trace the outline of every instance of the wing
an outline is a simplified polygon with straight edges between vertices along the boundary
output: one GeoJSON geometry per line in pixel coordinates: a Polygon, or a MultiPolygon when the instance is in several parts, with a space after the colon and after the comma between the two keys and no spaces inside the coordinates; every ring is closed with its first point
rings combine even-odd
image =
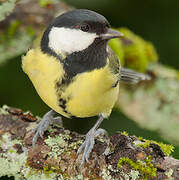
{"type": "Polygon", "coordinates": [[[121,67],[119,58],[117,56],[112,50],[109,46],[108,48],[108,52],[109,64],[110,69],[112,72],[114,74],[118,76],[118,82],[121,81],[127,83],[137,83],[144,80],[149,80],[151,79],[150,76],[146,75],[142,73],[137,72],[133,70],[121,67]]]}
{"type": "Polygon", "coordinates": [[[150,76],[142,73],[139,73],[133,70],[125,68],[121,68],[120,75],[120,80],[127,83],[137,83],[144,80],[149,80],[151,79],[150,76]]]}
{"type": "Polygon", "coordinates": [[[108,52],[109,66],[112,73],[117,75],[118,74],[120,78],[120,73],[121,67],[119,58],[117,56],[109,46],[108,47],[108,52]]]}

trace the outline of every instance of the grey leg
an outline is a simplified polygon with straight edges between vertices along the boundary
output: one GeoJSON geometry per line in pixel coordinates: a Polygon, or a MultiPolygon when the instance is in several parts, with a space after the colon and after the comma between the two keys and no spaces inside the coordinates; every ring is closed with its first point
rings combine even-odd
{"type": "Polygon", "coordinates": [[[52,117],[55,115],[55,111],[51,110],[45,114],[40,122],[37,126],[37,127],[33,129],[33,131],[35,134],[32,141],[32,146],[34,147],[39,136],[42,138],[43,138],[43,136],[44,132],[48,129],[49,125],[54,124],[52,123],[61,124],[62,126],[62,121],[61,117],[54,117],[56,118],[52,117]]]}
{"type": "Polygon", "coordinates": [[[95,142],[95,137],[96,137],[102,134],[107,134],[107,132],[103,129],[98,129],[98,128],[102,122],[104,118],[101,114],[99,117],[99,118],[96,123],[89,131],[86,135],[85,141],[83,143],[79,148],[77,153],[79,154],[80,153],[84,150],[81,162],[81,164],[82,166],[85,162],[86,160],[88,163],[88,159],[91,152],[94,146],[95,142]]]}

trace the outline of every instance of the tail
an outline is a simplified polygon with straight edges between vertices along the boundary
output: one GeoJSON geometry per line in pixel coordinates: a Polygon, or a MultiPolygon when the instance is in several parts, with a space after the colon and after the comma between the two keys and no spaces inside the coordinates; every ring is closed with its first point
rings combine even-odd
{"type": "Polygon", "coordinates": [[[150,80],[151,78],[150,76],[142,73],[139,73],[133,70],[125,68],[121,68],[121,72],[120,79],[122,82],[131,83],[137,83],[144,80],[150,80]]]}

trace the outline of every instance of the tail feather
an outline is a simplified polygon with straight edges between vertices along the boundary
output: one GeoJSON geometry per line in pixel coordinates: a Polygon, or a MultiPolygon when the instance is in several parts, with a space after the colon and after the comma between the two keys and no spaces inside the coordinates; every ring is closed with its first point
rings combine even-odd
{"type": "Polygon", "coordinates": [[[133,70],[125,68],[121,68],[121,71],[120,80],[127,83],[137,83],[144,80],[150,80],[151,78],[150,76],[142,73],[139,73],[133,70]]]}

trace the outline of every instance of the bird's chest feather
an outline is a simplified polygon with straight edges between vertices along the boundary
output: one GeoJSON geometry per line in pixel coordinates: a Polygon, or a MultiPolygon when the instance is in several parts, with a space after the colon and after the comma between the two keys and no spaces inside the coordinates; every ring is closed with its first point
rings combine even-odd
{"type": "Polygon", "coordinates": [[[67,117],[73,116],[80,117],[88,117],[97,115],[100,113],[106,113],[107,116],[110,112],[117,98],[118,92],[118,87],[112,88],[118,78],[110,72],[108,65],[104,66],[104,67],[87,72],[80,73],[71,79],[67,84],[62,84],[65,72],[62,65],[59,60],[50,56],[43,54],[40,50],[36,49],[34,50],[30,50],[27,54],[23,59],[23,69],[29,77],[33,84],[39,95],[47,105],[57,112],[67,117]]]}
{"type": "Polygon", "coordinates": [[[97,115],[100,113],[106,113],[106,115],[110,114],[110,112],[117,98],[118,92],[118,86],[114,88],[113,87],[117,79],[110,71],[107,65],[103,68],[97,69],[89,72],[81,73],[83,74],[78,74],[71,83],[61,95],[61,99],[62,98],[66,100],[66,111],[70,112],[73,116],[82,117],[88,117],[97,115]]]}

